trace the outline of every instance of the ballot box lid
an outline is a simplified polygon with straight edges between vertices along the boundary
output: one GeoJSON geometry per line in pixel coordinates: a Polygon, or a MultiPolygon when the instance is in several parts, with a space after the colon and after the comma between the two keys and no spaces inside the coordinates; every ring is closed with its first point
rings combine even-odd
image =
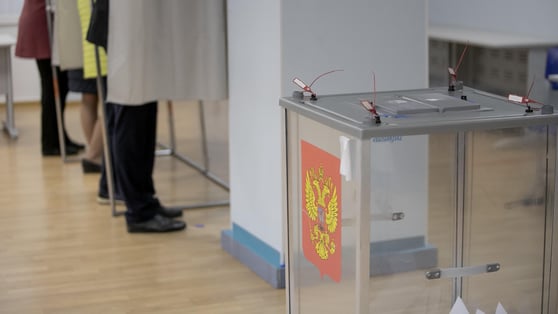
{"type": "Polygon", "coordinates": [[[287,111],[291,111],[361,139],[385,136],[427,134],[436,132],[465,131],[480,129],[496,129],[536,125],[548,125],[558,123],[558,110],[553,110],[552,103],[543,108],[543,104],[528,102],[533,112],[526,112],[527,104],[510,101],[505,97],[466,87],[458,91],[448,91],[447,87],[423,89],[381,92],[377,93],[375,98],[376,110],[380,122],[361,104],[362,100],[371,102],[375,99],[373,93],[362,93],[331,95],[317,95],[317,99],[312,100],[310,96],[281,98],[279,104],[287,111]]]}

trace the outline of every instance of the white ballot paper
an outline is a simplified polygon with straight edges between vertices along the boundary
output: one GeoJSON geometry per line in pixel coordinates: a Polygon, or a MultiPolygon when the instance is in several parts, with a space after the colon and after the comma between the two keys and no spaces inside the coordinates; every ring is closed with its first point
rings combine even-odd
{"type": "MultiPolygon", "coordinates": [[[[463,301],[460,297],[458,297],[449,313],[450,314],[469,314],[469,313],[463,301]]],[[[499,302],[496,309],[495,314],[507,314],[507,312],[504,308],[500,302],[499,302]]],[[[479,309],[475,310],[475,314],[484,314],[486,313],[479,309]]]]}
{"type": "Polygon", "coordinates": [[[497,306],[495,314],[507,314],[507,312],[504,308],[500,302],[499,302],[497,306]]]}
{"type": "Polygon", "coordinates": [[[449,313],[450,314],[469,314],[469,312],[466,307],[463,301],[460,297],[458,297],[451,310],[449,313]]]}
{"type": "Polygon", "coordinates": [[[340,166],[340,174],[344,176],[346,181],[351,181],[352,177],[351,152],[351,143],[350,139],[344,136],[339,136],[340,144],[341,155],[340,166]]]}

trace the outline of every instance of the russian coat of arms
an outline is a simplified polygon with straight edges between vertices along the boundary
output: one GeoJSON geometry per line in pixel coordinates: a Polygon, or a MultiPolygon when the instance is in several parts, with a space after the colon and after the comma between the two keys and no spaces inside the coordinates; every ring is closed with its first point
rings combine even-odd
{"type": "Polygon", "coordinates": [[[325,177],[323,167],[319,167],[316,172],[314,168],[307,171],[305,183],[305,196],[306,210],[310,223],[310,238],[319,257],[323,260],[327,260],[331,254],[334,254],[336,250],[336,243],[330,234],[335,232],[338,226],[338,203],[337,188],[333,185],[331,177],[325,177]]]}
{"type": "Polygon", "coordinates": [[[341,264],[342,258],[341,229],[341,177],[339,169],[340,160],[335,156],[306,141],[301,141],[301,194],[302,198],[301,227],[302,247],[305,258],[319,270],[321,276],[327,275],[337,282],[341,281],[341,264]]]}

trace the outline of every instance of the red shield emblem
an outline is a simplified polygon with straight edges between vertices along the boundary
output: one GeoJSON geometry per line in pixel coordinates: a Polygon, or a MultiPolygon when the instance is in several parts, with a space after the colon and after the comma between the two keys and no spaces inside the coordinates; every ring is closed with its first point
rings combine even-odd
{"type": "Polygon", "coordinates": [[[341,178],[339,170],[340,160],[336,157],[305,141],[301,141],[301,151],[302,167],[301,171],[302,187],[302,245],[305,258],[318,268],[322,277],[326,274],[338,283],[341,278],[341,178]]]}

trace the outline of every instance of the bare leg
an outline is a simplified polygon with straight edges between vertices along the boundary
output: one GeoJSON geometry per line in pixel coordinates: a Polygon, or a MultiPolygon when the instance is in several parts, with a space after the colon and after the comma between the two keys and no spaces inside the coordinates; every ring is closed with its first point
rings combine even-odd
{"type": "Polygon", "coordinates": [[[102,142],[100,121],[98,118],[98,99],[97,94],[82,93],[81,119],[82,127],[87,143],[87,151],[85,157],[88,160],[100,164],[102,152],[102,142]]]}
{"type": "Polygon", "coordinates": [[[93,94],[83,93],[82,96],[82,103],[80,115],[81,115],[81,121],[82,127],[87,144],[89,145],[91,141],[92,136],[95,125],[98,118],[97,109],[97,95],[93,94]]]}
{"type": "Polygon", "coordinates": [[[103,152],[103,144],[101,124],[101,120],[99,118],[95,125],[88,148],[86,155],[86,159],[90,160],[101,165],[101,161],[103,152]]]}

